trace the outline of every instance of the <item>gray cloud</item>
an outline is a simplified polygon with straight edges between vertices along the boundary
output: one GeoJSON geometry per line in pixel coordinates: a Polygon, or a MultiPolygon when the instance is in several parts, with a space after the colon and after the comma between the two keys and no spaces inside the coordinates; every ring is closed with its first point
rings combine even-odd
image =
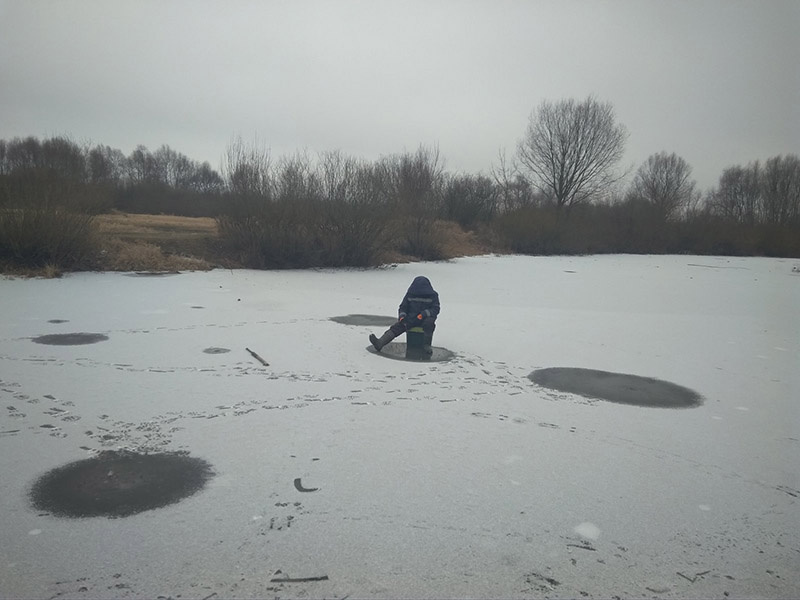
{"type": "Polygon", "coordinates": [[[800,5],[792,0],[761,2],[716,1],[690,2],[611,1],[607,2],[467,1],[411,2],[338,1],[320,2],[76,1],[0,0],[0,136],[67,134],[129,151],[140,142],[153,148],[163,143],[216,167],[232,134],[260,138],[278,155],[305,148],[312,152],[335,149],[368,159],[436,143],[450,170],[488,171],[501,147],[512,153],[531,112],[542,100],[593,95],[612,104],[631,133],[626,160],[635,166],[656,151],[677,152],[692,165],[700,186],[713,186],[724,167],[800,150],[800,43],[795,33],[800,17],[800,5]]]}

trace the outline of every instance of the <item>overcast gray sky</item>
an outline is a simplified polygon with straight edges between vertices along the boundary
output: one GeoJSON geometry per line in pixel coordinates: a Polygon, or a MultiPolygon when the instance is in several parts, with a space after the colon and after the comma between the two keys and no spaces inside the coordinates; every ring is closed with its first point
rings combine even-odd
{"type": "Polygon", "coordinates": [[[510,156],[526,127],[530,113],[544,100],[582,99],[591,94],[614,105],[619,120],[630,131],[625,164],[636,166],[657,151],[675,152],[688,161],[701,188],[713,186],[725,167],[787,153],[800,153],[800,8],[798,0],[585,1],[353,0],[305,1],[95,0],[0,0],[0,137],[65,135],[121,149],[126,155],[139,143],[155,150],[161,143],[218,169],[225,149],[234,134],[249,142],[256,137],[277,156],[305,149],[312,153],[336,149],[368,160],[436,143],[449,171],[488,172],[503,147],[510,156]]]}

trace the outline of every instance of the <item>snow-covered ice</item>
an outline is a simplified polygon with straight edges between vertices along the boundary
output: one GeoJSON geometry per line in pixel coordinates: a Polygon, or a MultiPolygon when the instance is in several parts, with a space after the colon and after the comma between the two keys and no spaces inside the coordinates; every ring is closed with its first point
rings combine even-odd
{"type": "Polygon", "coordinates": [[[486,256],[365,271],[217,271],[158,277],[84,273],[53,280],[0,279],[0,597],[40,598],[176,597],[532,597],[787,598],[800,596],[800,282],[793,260],[682,256],[508,257],[486,256]],[[54,468],[116,447],[142,451],[186,451],[209,462],[216,473],[205,489],[175,504],[123,518],[67,519],[36,511],[27,494],[37,477],[54,468]],[[345,325],[330,318],[352,315],[392,316],[415,275],[429,276],[443,303],[433,344],[455,352],[455,359],[436,363],[393,361],[366,351],[368,333],[382,333],[383,326],[345,325]],[[695,390],[704,399],[697,408],[671,409],[623,405],[545,389],[527,378],[533,370],[554,367],[584,368],[656,378],[695,390]],[[100,333],[95,344],[41,345],[33,337],[69,333],[100,333]],[[270,363],[266,368],[245,351],[247,346],[270,363]]]}

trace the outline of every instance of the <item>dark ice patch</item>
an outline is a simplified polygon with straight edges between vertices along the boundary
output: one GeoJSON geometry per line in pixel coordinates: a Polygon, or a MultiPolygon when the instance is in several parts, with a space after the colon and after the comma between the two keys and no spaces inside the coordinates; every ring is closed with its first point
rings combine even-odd
{"type": "Polygon", "coordinates": [[[205,350],[202,351],[207,354],[222,354],[230,352],[230,349],[226,348],[218,347],[211,347],[203,349],[205,350]]]}
{"type": "Polygon", "coordinates": [[[78,518],[99,516],[123,517],[175,503],[199,491],[214,474],[210,465],[204,460],[179,453],[141,454],[130,452],[114,452],[108,451],[95,457],[70,463],[47,472],[34,483],[29,493],[31,504],[36,510],[45,511],[60,517],[78,518]]]}
{"type": "Polygon", "coordinates": [[[48,323],[55,324],[60,324],[69,322],[68,320],[62,319],[52,319],[48,320],[48,323]]]}
{"type": "Polygon", "coordinates": [[[691,389],[669,382],[653,378],[581,368],[546,368],[536,370],[529,375],[529,379],[540,386],[560,391],[611,402],[645,407],[688,408],[699,406],[702,402],[702,396],[691,389]]]}
{"type": "Polygon", "coordinates": [[[351,314],[351,315],[331,317],[330,320],[339,323],[347,325],[378,327],[388,327],[397,322],[397,318],[376,315],[356,314],[351,314]]]}
{"type": "Polygon", "coordinates": [[[410,348],[404,343],[392,342],[382,347],[380,353],[371,345],[367,347],[368,352],[392,359],[416,362],[443,362],[452,360],[456,354],[445,348],[433,346],[431,355],[423,353],[421,349],[410,348]]]}
{"type": "Polygon", "coordinates": [[[31,338],[33,342],[46,345],[81,345],[92,344],[109,340],[107,335],[96,333],[87,333],[81,332],[79,333],[53,334],[44,335],[33,338],[31,338]]]}

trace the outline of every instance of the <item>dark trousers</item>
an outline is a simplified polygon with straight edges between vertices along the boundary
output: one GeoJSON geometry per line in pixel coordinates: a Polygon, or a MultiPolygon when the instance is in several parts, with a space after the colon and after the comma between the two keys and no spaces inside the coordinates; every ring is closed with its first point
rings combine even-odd
{"type": "Polygon", "coordinates": [[[389,328],[396,337],[401,335],[406,332],[407,327],[406,323],[408,323],[408,327],[421,326],[427,339],[431,339],[436,326],[435,324],[436,318],[434,317],[427,317],[420,321],[415,319],[413,320],[407,318],[402,321],[398,321],[389,328]]]}

